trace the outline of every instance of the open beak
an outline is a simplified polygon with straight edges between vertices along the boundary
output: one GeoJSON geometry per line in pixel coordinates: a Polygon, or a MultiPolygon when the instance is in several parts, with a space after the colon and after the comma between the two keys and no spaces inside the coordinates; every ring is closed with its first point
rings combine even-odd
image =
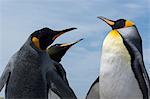
{"type": "Polygon", "coordinates": [[[66,43],[59,46],[61,47],[70,47],[78,43],[84,39],[79,39],[81,40],[78,40],[75,42],[68,44],[66,43]]]}
{"type": "Polygon", "coordinates": [[[110,26],[112,26],[116,23],[113,21],[108,19],[101,16],[97,17],[102,20],[108,24],[110,26]]]}
{"type": "Polygon", "coordinates": [[[68,28],[70,29],[66,29],[61,31],[57,31],[56,34],[52,39],[54,40],[61,35],[67,32],[77,29],[78,28],[68,28]]]}

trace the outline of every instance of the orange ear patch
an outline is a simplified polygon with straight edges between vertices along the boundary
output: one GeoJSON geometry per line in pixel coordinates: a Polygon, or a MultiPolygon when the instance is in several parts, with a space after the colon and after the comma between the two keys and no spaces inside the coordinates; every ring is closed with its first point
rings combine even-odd
{"type": "Polygon", "coordinates": [[[125,27],[130,27],[134,25],[135,24],[131,21],[128,21],[128,19],[125,23],[125,27]]]}
{"type": "Polygon", "coordinates": [[[40,49],[40,43],[38,38],[34,37],[33,36],[32,41],[33,43],[36,47],[40,49]]]}

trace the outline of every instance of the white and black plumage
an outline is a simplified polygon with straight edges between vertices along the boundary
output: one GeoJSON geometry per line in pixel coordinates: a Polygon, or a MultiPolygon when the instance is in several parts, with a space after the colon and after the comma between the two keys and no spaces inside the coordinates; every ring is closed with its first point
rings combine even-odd
{"type": "Polygon", "coordinates": [[[142,40],[138,31],[134,23],[130,21],[122,19],[116,20],[118,21],[113,21],[102,17],[98,17],[101,19],[111,26],[113,30],[109,32],[104,41],[102,47],[101,61],[100,68],[100,98],[103,99],[149,99],[150,95],[150,82],[149,77],[145,68],[143,60],[142,44],[142,40]]]}

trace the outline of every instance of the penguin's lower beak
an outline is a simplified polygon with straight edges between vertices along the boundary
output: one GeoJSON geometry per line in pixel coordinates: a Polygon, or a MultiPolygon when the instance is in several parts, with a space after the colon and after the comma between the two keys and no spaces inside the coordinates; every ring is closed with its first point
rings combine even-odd
{"type": "Polygon", "coordinates": [[[57,31],[53,38],[52,39],[54,40],[61,35],[67,32],[77,29],[78,28],[68,28],[70,29],[66,29],[61,31],[57,31]]]}
{"type": "Polygon", "coordinates": [[[102,20],[108,24],[108,25],[112,27],[115,23],[115,22],[104,17],[100,16],[98,18],[102,20]]]}
{"type": "Polygon", "coordinates": [[[79,39],[81,40],[78,40],[72,43],[68,44],[63,44],[59,46],[61,47],[70,47],[78,43],[84,39],[79,39]]]}

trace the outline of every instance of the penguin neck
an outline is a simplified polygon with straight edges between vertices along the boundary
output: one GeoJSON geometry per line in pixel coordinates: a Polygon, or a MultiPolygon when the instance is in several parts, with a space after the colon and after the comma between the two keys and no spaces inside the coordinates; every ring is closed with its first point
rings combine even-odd
{"type": "Polygon", "coordinates": [[[60,63],[61,59],[60,57],[56,56],[51,56],[51,59],[59,63],[60,63]]]}
{"type": "Polygon", "coordinates": [[[123,38],[129,41],[133,44],[134,44],[137,49],[138,49],[141,54],[142,55],[143,55],[142,46],[142,40],[140,35],[136,27],[137,26],[131,26],[133,27],[129,27],[118,29],[116,30],[120,33],[122,33],[120,34],[124,37],[123,38]]]}
{"type": "Polygon", "coordinates": [[[38,59],[40,54],[41,56],[43,53],[43,55],[47,54],[46,51],[39,50],[39,49],[35,47],[31,40],[31,35],[20,49],[19,51],[19,55],[24,56],[24,58],[30,58],[28,59],[32,58],[33,61],[38,59]]]}
{"type": "MultiPolygon", "coordinates": [[[[120,59],[120,61],[123,60],[126,64],[126,62],[130,62],[131,60],[131,56],[130,56],[128,51],[126,47],[123,42],[123,38],[121,36],[117,31],[118,30],[112,30],[106,37],[103,43],[102,50],[102,54],[101,61],[102,67],[104,63],[102,62],[106,62],[105,65],[107,62],[105,61],[108,61],[109,66],[115,66],[117,65],[112,65],[110,64],[114,63],[116,64],[120,59]]],[[[108,68],[108,70],[110,69],[112,68],[108,68]]]]}

